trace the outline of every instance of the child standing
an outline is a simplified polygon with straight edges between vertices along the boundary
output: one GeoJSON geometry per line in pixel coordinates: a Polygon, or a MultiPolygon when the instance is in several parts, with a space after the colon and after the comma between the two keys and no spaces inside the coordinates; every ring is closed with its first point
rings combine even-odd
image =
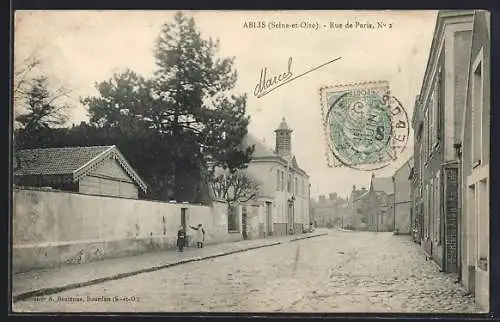
{"type": "Polygon", "coordinates": [[[183,252],[183,248],[185,243],[185,236],[184,227],[182,226],[180,226],[178,230],[177,237],[177,244],[179,252],[183,252]]]}
{"type": "Polygon", "coordinates": [[[191,226],[189,227],[196,231],[196,247],[199,248],[203,248],[204,238],[205,232],[203,228],[202,224],[198,224],[198,226],[196,227],[191,226]]]}

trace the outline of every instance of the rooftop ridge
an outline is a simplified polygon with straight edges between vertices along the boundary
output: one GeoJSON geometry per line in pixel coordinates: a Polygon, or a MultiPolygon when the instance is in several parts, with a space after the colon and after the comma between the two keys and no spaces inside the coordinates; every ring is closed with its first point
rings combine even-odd
{"type": "Polygon", "coordinates": [[[108,148],[115,147],[115,145],[94,145],[90,146],[82,146],[62,147],[54,147],[40,148],[20,149],[19,149],[14,152],[28,151],[45,150],[43,151],[52,150],[69,150],[73,149],[92,148],[108,148]]]}

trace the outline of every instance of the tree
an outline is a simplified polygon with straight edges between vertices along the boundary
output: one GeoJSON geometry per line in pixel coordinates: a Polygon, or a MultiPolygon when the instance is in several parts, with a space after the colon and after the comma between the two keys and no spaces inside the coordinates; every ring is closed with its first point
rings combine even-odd
{"type": "MultiPolygon", "coordinates": [[[[38,56],[36,49],[25,59],[14,64],[13,85],[13,94],[14,106],[18,106],[21,103],[24,96],[28,91],[29,86],[29,82],[32,77],[29,76],[35,68],[40,65],[41,61],[38,56]]],[[[16,108],[13,112],[17,113],[16,108]]]]}
{"type": "Polygon", "coordinates": [[[17,148],[45,147],[50,146],[53,139],[58,136],[67,132],[67,130],[60,127],[65,124],[68,118],[67,111],[70,107],[59,99],[70,92],[63,87],[59,87],[54,90],[49,89],[49,82],[46,76],[40,76],[28,81],[29,86],[26,91],[22,93],[23,109],[25,113],[19,113],[15,119],[19,126],[15,131],[15,143],[17,148]]]}
{"type": "Polygon", "coordinates": [[[48,88],[49,86],[47,77],[41,76],[30,81],[30,87],[26,93],[22,93],[26,103],[26,113],[19,115],[16,119],[22,126],[24,128],[30,130],[37,130],[41,128],[48,128],[63,125],[67,120],[66,110],[70,107],[67,105],[56,101],[63,96],[68,94],[70,92],[63,88],[59,88],[54,92],[50,92],[48,88]]]}
{"type": "Polygon", "coordinates": [[[232,172],[226,171],[215,176],[211,181],[212,192],[215,199],[224,200],[227,204],[230,209],[238,203],[244,203],[255,198],[258,194],[260,190],[260,184],[254,177],[243,170],[232,172]]]}
{"type": "MultiPolygon", "coordinates": [[[[101,97],[88,97],[82,99],[82,103],[88,106],[91,123],[96,126],[122,127],[124,132],[128,126],[126,122],[134,122],[147,131],[142,140],[148,140],[152,137],[163,142],[169,142],[167,147],[164,143],[153,148],[156,154],[154,163],[158,165],[154,170],[162,173],[165,190],[168,186],[173,188],[168,198],[184,201],[192,201],[204,180],[202,177],[209,158],[219,166],[229,169],[231,173],[247,166],[251,159],[253,147],[241,148],[240,144],[247,131],[249,117],[245,115],[246,105],[246,95],[236,95],[232,93],[238,75],[233,68],[234,58],[216,58],[220,43],[211,39],[204,41],[196,28],[194,19],[185,17],[182,13],[177,13],[173,22],[164,25],[156,41],[155,54],[157,69],[153,76],[147,79],[129,70],[115,76],[110,80],[96,84],[101,97]]],[[[148,164],[139,165],[150,178],[154,175],[148,164]]]]}
{"type": "MultiPolygon", "coordinates": [[[[90,124],[102,127],[104,126],[119,127],[124,121],[128,119],[144,120],[148,113],[147,111],[155,108],[154,104],[155,102],[152,96],[152,83],[130,69],[126,69],[123,73],[115,73],[109,80],[94,84],[96,88],[99,92],[101,97],[89,97],[81,98],[80,102],[88,107],[90,118],[90,124]]],[[[161,129],[161,124],[151,123],[159,129],[161,129]]]]}

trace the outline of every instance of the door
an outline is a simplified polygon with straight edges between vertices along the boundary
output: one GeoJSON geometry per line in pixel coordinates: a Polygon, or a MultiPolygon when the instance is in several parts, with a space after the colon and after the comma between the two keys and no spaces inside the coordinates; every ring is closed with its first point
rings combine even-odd
{"type": "Polygon", "coordinates": [[[272,219],[272,213],[271,202],[266,202],[266,218],[267,234],[268,236],[272,235],[272,224],[273,226],[272,219]]]}
{"type": "Polygon", "coordinates": [[[187,229],[186,230],[187,224],[187,217],[186,212],[187,214],[187,208],[181,208],[181,225],[182,225],[185,238],[185,245],[187,246],[188,244],[187,229]]]}
{"type": "Polygon", "coordinates": [[[293,206],[293,202],[289,202],[288,205],[288,226],[287,233],[294,233],[294,221],[293,206]]]}
{"type": "Polygon", "coordinates": [[[247,226],[247,207],[248,206],[244,205],[242,207],[242,235],[244,240],[248,239],[247,226]]]}

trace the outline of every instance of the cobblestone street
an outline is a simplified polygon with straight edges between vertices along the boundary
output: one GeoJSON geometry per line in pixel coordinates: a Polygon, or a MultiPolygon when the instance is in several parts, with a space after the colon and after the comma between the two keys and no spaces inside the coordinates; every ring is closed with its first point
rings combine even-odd
{"type": "Polygon", "coordinates": [[[17,312],[37,311],[138,312],[204,311],[213,312],[421,312],[441,312],[464,313],[480,312],[480,308],[475,305],[473,297],[466,295],[460,284],[455,283],[455,277],[440,272],[435,264],[426,260],[418,245],[411,242],[409,236],[395,236],[390,233],[332,231],[328,235],[249,251],[203,261],[185,264],[152,272],[47,296],[13,303],[13,310],[17,312]]]}

